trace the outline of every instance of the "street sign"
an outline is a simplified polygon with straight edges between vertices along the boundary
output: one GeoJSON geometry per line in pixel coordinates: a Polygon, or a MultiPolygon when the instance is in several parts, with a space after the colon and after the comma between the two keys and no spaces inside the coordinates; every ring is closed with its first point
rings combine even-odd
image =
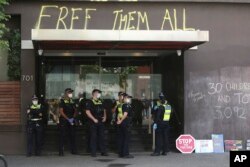
{"type": "Polygon", "coordinates": [[[195,148],[195,140],[192,136],[188,134],[183,134],[185,135],[180,135],[176,140],[176,147],[181,153],[188,154],[193,152],[195,148]]]}

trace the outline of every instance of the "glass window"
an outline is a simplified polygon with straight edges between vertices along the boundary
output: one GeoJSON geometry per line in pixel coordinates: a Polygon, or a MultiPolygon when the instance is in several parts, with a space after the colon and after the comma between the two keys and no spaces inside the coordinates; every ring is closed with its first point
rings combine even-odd
{"type": "Polygon", "coordinates": [[[58,108],[59,99],[63,96],[65,88],[71,87],[74,91],[74,99],[78,99],[78,95],[81,91],[81,93],[86,92],[86,97],[91,98],[92,90],[96,88],[102,90],[102,98],[105,100],[111,100],[113,101],[118,98],[118,92],[123,91],[133,96],[136,102],[144,106],[142,113],[144,117],[148,118],[150,112],[149,111],[150,104],[152,100],[157,98],[158,94],[161,90],[162,86],[162,78],[161,74],[152,74],[151,70],[149,65],[140,65],[126,64],[125,66],[123,62],[119,64],[111,63],[110,64],[106,61],[106,66],[101,66],[94,64],[90,65],[80,64],[70,65],[52,64],[47,64],[46,70],[45,81],[45,97],[49,104],[49,123],[52,124],[58,121],[58,117],[59,113],[58,108]]]}

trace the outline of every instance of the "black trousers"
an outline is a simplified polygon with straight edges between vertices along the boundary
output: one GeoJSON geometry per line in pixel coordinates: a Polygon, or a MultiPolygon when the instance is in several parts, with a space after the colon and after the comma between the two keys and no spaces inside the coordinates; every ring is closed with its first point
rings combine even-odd
{"type": "Polygon", "coordinates": [[[43,136],[42,138],[43,133],[43,129],[42,122],[40,121],[28,121],[27,126],[27,154],[31,155],[33,151],[33,142],[35,139],[35,152],[38,156],[41,152],[42,142],[43,136]]]}
{"type": "Polygon", "coordinates": [[[104,137],[105,126],[104,125],[102,122],[100,122],[96,124],[92,122],[90,124],[89,122],[90,138],[90,150],[92,155],[95,155],[97,151],[97,146],[98,144],[98,149],[99,147],[101,153],[106,153],[106,149],[104,137]]]}
{"type": "Polygon", "coordinates": [[[67,133],[68,135],[69,140],[70,144],[70,147],[71,153],[75,153],[76,151],[76,143],[75,139],[76,141],[75,125],[71,125],[68,121],[64,119],[60,119],[60,122],[58,126],[59,126],[59,153],[63,153],[64,149],[64,144],[66,136],[67,133]]]}
{"type": "Polygon", "coordinates": [[[168,152],[169,150],[169,122],[165,122],[159,125],[156,126],[158,126],[155,132],[155,153],[160,153],[161,151],[164,152],[168,152]]]}
{"type": "Polygon", "coordinates": [[[117,142],[118,146],[118,153],[120,157],[121,155],[121,157],[129,155],[129,143],[130,135],[129,128],[127,124],[120,124],[122,125],[118,125],[117,127],[118,141],[117,139],[118,143],[117,142]]]}
{"type": "Polygon", "coordinates": [[[90,127],[88,123],[86,125],[86,144],[87,148],[86,146],[86,152],[89,153],[91,152],[90,143],[90,127]]]}

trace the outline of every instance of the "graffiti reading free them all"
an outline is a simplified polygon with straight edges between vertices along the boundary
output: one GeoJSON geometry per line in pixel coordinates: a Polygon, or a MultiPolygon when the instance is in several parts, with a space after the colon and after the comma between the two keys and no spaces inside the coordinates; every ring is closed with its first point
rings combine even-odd
{"type": "MultiPolygon", "coordinates": [[[[94,22],[93,16],[95,12],[99,12],[97,8],[76,8],[64,6],[50,5],[41,6],[39,17],[37,21],[36,28],[40,29],[44,21],[48,21],[48,19],[52,19],[52,17],[55,17],[56,21],[54,29],[74,29],[77,21],[83,22],[82,27],[84,30],[88,29],[88,25],[92,22],[94,22]],[[57,13],[52,15],[51,13],[52,11],[57,13]],[[65,21],[69,19],[71,21],[65,21]]],[[[113,25],[109,26],[114,30],[139,30],[143,29],[146,30],[150,30],[150,26],[149,13],[146,11],[126,11],[126,12],[122,9],[118,9],[116,10],[110,11],[113,17],[113,25]]],[[[186,9],[184,8],[178,10],[176,9],[170,9],[166,8],[166,9],[162,11],[162,15],[159,18],[159,25],[158,29],[163,30],[175,30],[190,31],[194,31],[195,29],[187,26],[186,9]]]]}

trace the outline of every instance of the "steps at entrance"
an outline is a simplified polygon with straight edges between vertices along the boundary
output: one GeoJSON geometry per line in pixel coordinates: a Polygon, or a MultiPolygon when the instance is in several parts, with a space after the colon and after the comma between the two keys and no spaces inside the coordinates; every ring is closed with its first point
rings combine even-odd
{"type": "MultiPolygon", "coordinates": [[[[143,126],[141,127],[132,127],[131,131],[130,140],[130,151],[133,152],[139,152],[152,151],[152,135],[148,133],[148,128],[143,126]]],[[[50,125],[45,128],[44,139],[43,152],[49,154],[53,154],[58,152],[58,148],[59,134],[57,127],[58,126],[54,126],[50,125]]],[[[81,126],[77,127],[76,139],[77,149],[79,153],[87,153],[87,130],[85,126],[81,126]]],[[[107,127],[105,133],[107,149],[110,152],[116,152],[117,147],[116,136],[116,129],[113,127],[108,126],[110,127],[107,127]]],[[[65,144],[65,151],[69,151],[68,142],[68,138],[66,135],[65,144]]],[[[176,139],[172,139],[170,135],[170,148],[173,148],[174,140],[176,139]]]]}

